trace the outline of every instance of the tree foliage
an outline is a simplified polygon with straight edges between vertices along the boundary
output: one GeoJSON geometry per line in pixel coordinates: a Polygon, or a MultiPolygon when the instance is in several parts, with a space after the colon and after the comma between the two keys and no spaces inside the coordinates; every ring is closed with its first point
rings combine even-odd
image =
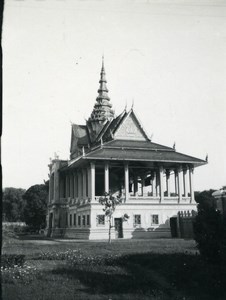
{"type": "Polygon", "coordinates": [[[203,206],[213,207],[214,205],[214,197],[212,195],[215,190],[211,189],[209,190],[205,190],[201,192],[195,192],[195,198],[196,202],[203,206]]]}
{"type": "Polygon", "coordinates": [[[109,243],[111,243],[111,231],[112,227],[111,220],[116,208],[116,206],[122,203],[122,198],[119,196],[116,197],[109,193],[105,192],[104,196],[99,198],[99,203],[103,205],[104,207],[103,212],[104,210],[105,215],[108,219],[109,223],[109,243]]]}
{"type": "Polygon", "coordinates": [[[46,214],[47,209],[48,189],[48,184],[36,184],[38,185],[31,186],[26,192],[23,197],[25,201],[24,214],[24,219],[27,225],[31,226],[32,228],[37,229],[44,228],[45,226],[46,214]]]}
{"type": "Polygon", "coordinates": [[[222,261],[224,255],[226,244],[226,221],[224,216],[212,206],[206,205],[206,202],[198,204],[198,214],[195,219],[194,225],[194,229],[195,241],[197,242],[197,246],[202,256],[209,261],[216,262],[222,261]]]}
{"type": "Polygon", "coordinates": [[[8,187],[3,190],[3,220],[10,222],[13,222],[24,221],[23,211],[24,207],[24,203],[23,196],[26,190],[25,189],[19,188],[8,187]]]}

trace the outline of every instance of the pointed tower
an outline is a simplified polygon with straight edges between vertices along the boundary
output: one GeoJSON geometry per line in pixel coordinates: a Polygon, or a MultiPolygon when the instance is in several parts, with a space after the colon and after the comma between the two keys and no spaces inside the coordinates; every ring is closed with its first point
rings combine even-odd
{"type": "Polygon", "coordinates": [[[100,132],[100,131],[106,122],[112,120],[114,117],[114,112],[112,109],[112,104],[110,103],[110,99],[108,95],[108,90],[106,84],[107,83],[104,65],[104,57],[102,57],[102,66],[100,76],[98,94],[99,94],[97,98],[96,97],[96,102],[90,117],[88,121],[88,126],[91,127],[92,135],[93,137],[100,132]]]}

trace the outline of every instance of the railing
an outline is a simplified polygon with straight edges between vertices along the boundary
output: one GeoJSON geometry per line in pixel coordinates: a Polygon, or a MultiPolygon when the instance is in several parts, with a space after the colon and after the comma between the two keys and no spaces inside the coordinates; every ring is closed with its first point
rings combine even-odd
{"type": "Polygon", "coordinates": [[[170,204],[170,203],[174,204],[179,203],[183,204],[187,204],[191,202],[191,198],[189,197],[182,197],[180,200],[178,196],[173,196],[169,197],[165,196],[161,199],[161,197],[159,196],[129,196],[129,198],[126,202],[131,204],[134,203],[138,204],[151,203],[157,203],[170,204]]]}
{"type": "MultiPolygon", "coordinates": [[[[179,200],[179,196],[172,196],[170,197],[164,196],[162,200],[160,196],[132,196],[130,195],[128,199],[122,202],[132,204],[138,204],[157,203],[170,204],[170,203],[174,204],[179,203],[184,204],[188,204],[192,201],[190,197],[183,197],[179,200]]],[[[73,198],[67,197],[69,198],[62,198],[57,202],[51,204],[57,204],[73,206],[74,205],[78,206],[87,204],[91,202],[92,201],[88,198],[82,199],[77,198],[73,198]]],[[[95,203],[99,203],[99,198],[102,196],[95,196],[95,203]]]]}

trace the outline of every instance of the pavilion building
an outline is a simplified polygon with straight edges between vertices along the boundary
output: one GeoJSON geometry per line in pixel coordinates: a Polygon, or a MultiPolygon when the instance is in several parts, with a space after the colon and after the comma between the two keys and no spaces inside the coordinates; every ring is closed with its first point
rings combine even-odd
{"type": "Polygon", "coordinates": [[[117,207],[112,219],[113,226],[113,238],[137,238],[170,237],[170,218],[176,217],[179,211],[191,211],[196,210],[193,181],[194,168],[207,163],[206,161],[177,152],[174,147],[169,147],[154,143],[150,139],[138,119],[133,109],[129,111],[124,110],[119,116],[115,116],[109,96],[106,81],[104,64],[102,61],[98,93],[92,113],[85,125],[73,124],[71,134],[70,161],[54,158],[49,166],[50,172],[49,197],[46,234],[53,237],[69,237],[83,239],[106,239],[108,235],[108,223],[103,211],[103,207],[99,202],[99,198],[106,192],[115,195],[122,195],[123,203],[117,207]],[[129,218],[123,222],[125,213],[129,218]]]}

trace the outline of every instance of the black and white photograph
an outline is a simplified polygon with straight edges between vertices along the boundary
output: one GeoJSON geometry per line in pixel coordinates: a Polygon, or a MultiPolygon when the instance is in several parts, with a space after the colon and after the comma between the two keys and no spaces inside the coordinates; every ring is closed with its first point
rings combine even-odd
{"type": "Polygon", "coordinates": [[[1,140],[2,194],[1,299],[6,300],[136,300],[226,300],[226,57],[226,0],[4,0],[2,29],[2,136],[1,140]]]}

